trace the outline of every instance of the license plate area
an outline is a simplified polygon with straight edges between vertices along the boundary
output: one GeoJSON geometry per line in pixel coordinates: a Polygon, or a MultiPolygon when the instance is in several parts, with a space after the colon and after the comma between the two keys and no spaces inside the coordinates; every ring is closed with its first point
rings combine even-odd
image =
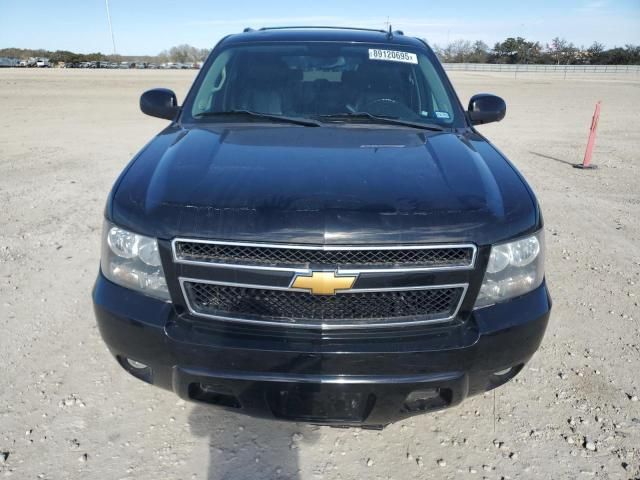
{"type": "Polygon", "coordinates": [[[351,386],[328,384],[295,384],[279,383],[271,386],[266,393],[268,405],[275,417],[288,420],[296,420],[314,422],[364,422],[375,405],[376,396],[364,389],[357,389],[351,386]]]}

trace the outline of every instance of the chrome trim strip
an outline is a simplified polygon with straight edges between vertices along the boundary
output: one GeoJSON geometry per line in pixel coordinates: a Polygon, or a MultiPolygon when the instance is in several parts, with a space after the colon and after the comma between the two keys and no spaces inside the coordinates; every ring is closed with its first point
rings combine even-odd
{"type": "Polygon", "coordinates": [[[252,265],[210,262],[190,260],[185,260],[177,259],[174,255],[174,263],[193,265],[217,268],[227,268],[245,270],[255,270],[268,271],[281,272],[304,273],[311,273],[312,269],[288,267],[274,267],[259,265],[252,265]]]}
{"type": "Polygon", "coordinates": [[[452,381],[460,378],[463,373],[455,372],[393,376],[359,375],[334,375],[288,374],[248,372],[242,371],[237,372],[221,371],[213,371],[200,369],[173,367],[190,376],[205,379],[209,378],[213,379],[218,378],[233,380],[253,381],[262,382],[295,383],[349,384],[376,384],[380,383],[389,384],[422,383],[452,381]]]}
{"type": "Polygon", "coordinates": [[[387,291],[431,290],[449,288],[462,288],[463,290],[454,312],[448,317],[434,319],[380,323],[344,324],[327,324],[323,323],[315,324],[284,322],[265,320],[257,320],[207,314],[196,311],[191,305],[185,287],[185,282],[199,283],[247,288],[287,291],[309,292],[305,289],[236,283],[179,277],[179,282],[187,308],[191,314],[198,317],[211,318],[216,320],[257,325],[279,326],[327,330],[379,328],[431,324],[448,322],[457,316],[467,293],[468,283],[421,286],[407,287],[399,287],[368,289],[353,289],[336,291],[336,295],[346,293],[365,293],[387,291]]]}
{"type": "Polygon", "coordinates": [[[409,272],[464,270],[470,270],[474,268],[477,255],[477,245],[470,243],[456,244],[406,245],[384,245],[374,246],[370,245],[356,246],[326,245],[284,244],[253,243],[192,239],[178,237],[173,239],[171,243],[172,255],[174,263],[221,268],[293,272],[298,273],[311,273],[313,269],[290,267],[274,267],[258,265],[210,262],[193,260],[186,260],[178,257],[176,249],[176,242],[185,242],[220,245],[263,248],[332,251],[364,251],[387,250],[432,250],[452,248],[470,248],[472,252],[472,257],[469,265],[429,267],[370,268],[363,267],[358,269],[343,269],[338,266],[337,270],[338,274],[409,272]]]}
{"type": "MultiPolygon", "coordinates": [[[[269,285],[251,284],[242,283],[200,279],[185,277],[178,277],[181,284],[185,282],[198,283],[245,288],[268,290],[289,291],[310,293],[308,289],[290,287],[282,287],[269,285]]],[[[376,292],[399,291],[426,290],[431,290],[449,288],[461,288],[469,285],[466,283],[460,283],[456,284],[426,285],[401,287],[386,287],[363,289],[356,288],[337,290],[335,294],[354,293],[367,293],[376,292]]]]}

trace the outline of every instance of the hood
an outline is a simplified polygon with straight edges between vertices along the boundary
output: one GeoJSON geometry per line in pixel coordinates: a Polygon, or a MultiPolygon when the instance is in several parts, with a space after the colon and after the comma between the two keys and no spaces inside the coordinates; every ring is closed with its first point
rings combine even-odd
{"type": "Polygon", "coordinates": [[[178,236],[227,240],[326,244],[407,243],[470,241],[482,245],[498,242],[535,228],[539,221],[536,203],[528,187],[510,163],[479,135],[421,131],[401,128],[363,128],[351,126],[304,127],[260,124],[256,126],[169,128],[154,138],[130,164],[114,188],[107,213],[115,223],[136,232],[165,239],[178,236]]]}

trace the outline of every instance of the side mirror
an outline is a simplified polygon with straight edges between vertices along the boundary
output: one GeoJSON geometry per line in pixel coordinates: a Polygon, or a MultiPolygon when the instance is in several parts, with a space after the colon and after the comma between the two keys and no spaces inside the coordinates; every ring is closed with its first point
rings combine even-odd
{"type": "Polygon", "coordinates": [[[148,115],[169,120],[173,120],[178,112],[179,109],[176,95],[172,90],[164,88],[156,88],[147,91],[142,94],[140,98],[140,108],[142,112],[148,115]]]}
{"type": "Polygon", "coordinates": [[[500,121],[505,117],[506,111],[506,104],[503,99],[497,96],[489,94],[477,94],[470,98],[468,106],[468,113],[472,124],[477,125],[500,121]]]}

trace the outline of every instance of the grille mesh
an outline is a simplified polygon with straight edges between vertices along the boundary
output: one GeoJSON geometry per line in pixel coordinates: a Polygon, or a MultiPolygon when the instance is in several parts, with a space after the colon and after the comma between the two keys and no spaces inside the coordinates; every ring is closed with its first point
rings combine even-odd
{"type": "Polygon", "coordinates": [[[368,323],[392,323],[411,318],[411,320],[431,320],[448,318],[455,312],[463,291],[463,287],[450,287],[419,290],[341,293],[334,296],[318,296],[305,292],[261,289],[210,284],[185,281],[184,285],[186,294],[192,309],[197,313],[209,315],[238,317],[248,319],[256,319],[278,323],[296,323],[308,325],[332,325],[368,323]]]}
{"type": "Polygon", "coordinates": [[[473,258],[473,249],[469,247],[450,247],[419,249],[365,250],[322,250],[217,244],[183,241],[177,241],[175,245],[176,255],[179,260],[219,263],[248,264],[267,266],[293,265],[297,266],[324,265],[340,266],[342,269],[351,266],[389,268],[396,267],[450,267],[454,266],[465,267],[471,266],[473,258]]]}

